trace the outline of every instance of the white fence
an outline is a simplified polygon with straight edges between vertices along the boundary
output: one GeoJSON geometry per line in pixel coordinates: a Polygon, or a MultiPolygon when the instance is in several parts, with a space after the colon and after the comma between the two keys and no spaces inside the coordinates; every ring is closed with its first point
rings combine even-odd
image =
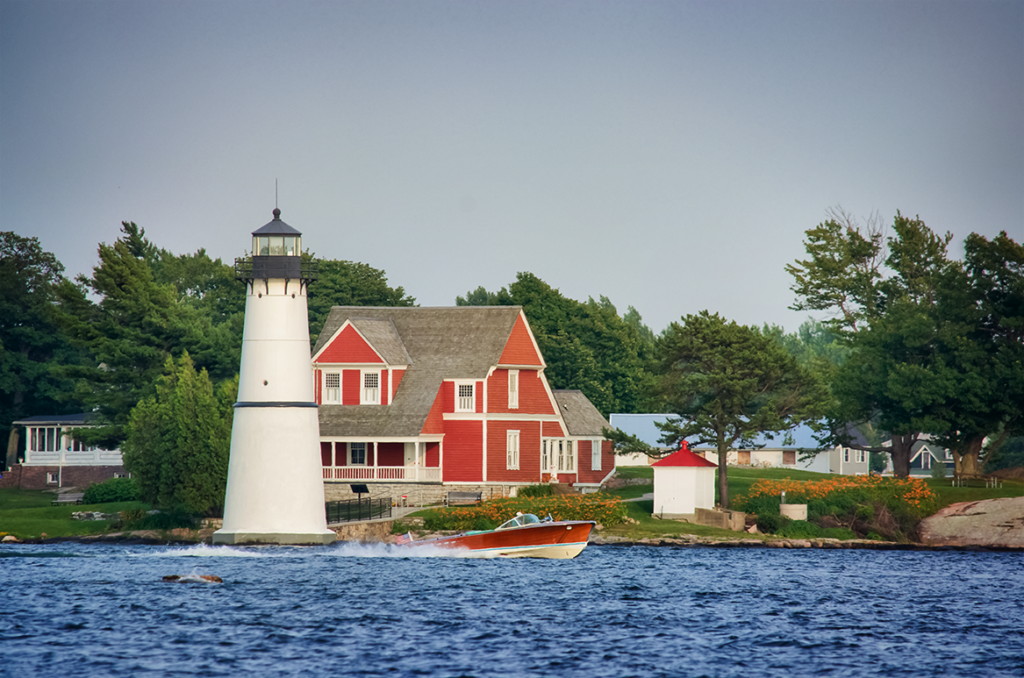
{"type": "Polygon", "coordinates": [[[416,482],[441,482],[441,469],[436,467],[394,466],[346,466],[344,467],[323,467],[323,480],[363,481],[416,482]]]}

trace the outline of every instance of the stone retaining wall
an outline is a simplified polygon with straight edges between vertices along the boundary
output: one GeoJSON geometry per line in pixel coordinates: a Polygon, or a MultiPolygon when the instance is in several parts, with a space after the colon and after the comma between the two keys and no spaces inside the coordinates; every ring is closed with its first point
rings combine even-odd
{"type": "Polygon", "coordinates": [[[59,486],[47,482],[47,473],[60,473],[62,488],[76,487],[83,490],[95,483],[99,483],[114,477],[115,473],[125,473],[124,466],[64,466],[62,472],[60,466],[27,466],[16,463],[10,470],[3,473],[3,477],[0,481],[0,489],[7,488],[14,488],[38,490],[52,489],[57,490],[59,486]]]}
{"type": "MultiPolygon", "coordinates": [[[[483,500],[509,496],[511,489],[520,485],[464,484],[446,484],[366,483],[370,499],[385,499],[390,497],[399,507],[403,505],[403,497],[405,495],[404,506],[426,506],[443,504],[448,492],[464,492],[481,493],[483,500]]],[[[350,483],[324,482],[325,501],[344,501],[357,499],[358,495],[352,492],[350,483]]]]}

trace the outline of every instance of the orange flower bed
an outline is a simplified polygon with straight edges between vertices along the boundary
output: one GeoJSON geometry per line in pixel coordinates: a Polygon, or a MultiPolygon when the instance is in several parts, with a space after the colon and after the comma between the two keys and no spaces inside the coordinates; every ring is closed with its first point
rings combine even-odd
{"type": "Polygon", "coordinates": [[[584,495],[567,495],[532,498],[506,498],[491,500],[476,506],[432,510],[424,519],[425,526],[429,529],[458,530],[478,529],[484,521],[496,526],[515,516],[517,512],[532,513],[544,518],[549,514],[556,520],[592,520],[607,526],[621,523],[626,518],[626,508],[619,500],[600,493],[584,495]]]}
{"type": "Polygon", "coordinates": [[[918,510],[926,509],[938,498],[927,486],[924,480],[917,478],[894,478],[869,475],[861,476],[832,476],[819,481],[798,481],[787,479],[780,480],[760,479],[754,482],[746,496],[750,499],[779,496],[786,491],[788,503],[805,503],[816,500],[825,499],[834,494],[850,492],[862,492],[879,499],[890,498],[918,510]]]}

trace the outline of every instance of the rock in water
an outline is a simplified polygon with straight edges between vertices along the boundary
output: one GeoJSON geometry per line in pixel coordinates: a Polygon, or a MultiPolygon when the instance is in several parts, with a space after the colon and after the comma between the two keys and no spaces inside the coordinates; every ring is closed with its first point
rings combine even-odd
{"type": "Polygon", "coordinates": [[[919,528],[921,543],[932,546],[974,546],[1024,548],[1024,497],[1013,497],[952,504],[922,521],[919,528]]]}

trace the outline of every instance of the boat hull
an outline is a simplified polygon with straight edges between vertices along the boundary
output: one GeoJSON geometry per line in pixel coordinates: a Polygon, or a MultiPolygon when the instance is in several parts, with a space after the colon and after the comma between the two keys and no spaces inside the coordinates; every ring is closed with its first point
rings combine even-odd
{"type": "Polygon", "coordinates": [[[590,533],[595,523],[590,521],[562,521],[551,523],[534,524],[508,529],[467,533],[406,544],[411,547],[427,547],[466,550],[466,557],[483,558],[511,558],[524,557],[554,559],[572,559],[581,553],[587,544],[590,533]]]}

